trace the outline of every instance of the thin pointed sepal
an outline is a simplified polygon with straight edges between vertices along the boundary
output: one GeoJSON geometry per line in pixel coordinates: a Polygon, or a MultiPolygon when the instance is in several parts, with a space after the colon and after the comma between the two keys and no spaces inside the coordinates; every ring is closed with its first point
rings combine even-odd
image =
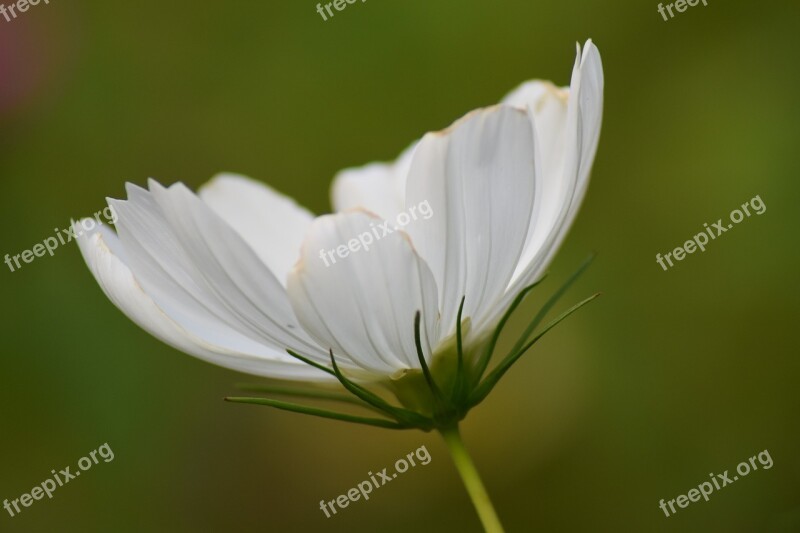
{"type": "Polygon", "coordinates": [[[353,396],[332,391],[316,389],[298,388],[266,384],[259,384],[241,383],[234,386],[243,392],[252,392],[284,396],[307,399],[328,401],[345,403],[372,410],[381,414],[385,414],[373,406],[353,396]]]}
{"type": "Polygon", "coordinates": [[[414,328],[414,336],[418,359],[423,372],[424,377],[433,396],[438,403],[443,406],[448,404],[441,392],[441,391],[434,380],[426,361],[421,344],[420,325],[421,319],[421,314],[418,310],[415,315],[414,328]]]}
{"type": "Polygon", "coordinates": [[[502,377],[521,356],[532,346],[549,331],[559,323],[582,307],[601,295],[601,293],[596,293],[571,307],[545,326],[541,332],[525,345],[515,352],[510,352],[508,356],[499,364],[473,392],[470,396],[469,405],[474,406],[481,402],[487,396],[502,377]]]}
{"type": "Polygon", "coordinates": [[[429,419],[415,412],[399,407],[393,406],[380,397],[350,380],[340,371],[331,348],[330,355],[333,369],[333,373],[344,387],[355,396],[398,420],[402,424],[419,427],[421,429],[428,429],[432,428],[432,421],[429,419]]]}
{"type": "Polygon", "coordinates": [[[596,253],[592,252],[578,268],[547,301],[526,328],[513,347],[511,353],[519,351],[551,309],[573,284],[575,283],[591,264],[596,256],[596,253]]]}
{"type": "Polygon", "coordinates": [[[240,403],[270,406],[282,410],[330,419],[390,429],[406,429],[409,427],[391,420],[365,417],[336,412],[318,408],[305,406],[266,398],[234,397],[226,397],[225,401],[236,403],[240,403]]]}
{"type": "Polygon", "coordinates": [[[531,291],[536,287],[544,280],[546,276],[542,276],[539,280],[520,291],[504,314],[497,326],[489,342],[478,361],[473,378],[474,385],[479,382],[488,366],[501,333],[510,317],[527,295],[531,291]]]}

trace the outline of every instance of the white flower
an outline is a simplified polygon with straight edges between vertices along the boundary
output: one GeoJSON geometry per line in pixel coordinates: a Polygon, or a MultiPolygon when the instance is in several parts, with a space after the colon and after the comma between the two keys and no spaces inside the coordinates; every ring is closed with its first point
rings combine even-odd
{"type": "Polygon", "coordinates": [[[85,261],[110,300],[143,329],[177,349],[221,366],[260,376],[307,381],[332,379],[331,375],[288,354],[287,348],[322,367],[331,367],[331,349],[342,372],[360,382],[385,381],[421,370],[415,339],[415,315],[421,311],[420,339],[425,360],[432,366],[452,352],[459,305],[465,297],[463,312],[465,365],[471,368],[503,315],[521,291],[539,279],[564,238],[585,193],[600,131],[604,77],[598,50],[589,40],[577,56],[570,88],[558,88],[548,82],[534,81],[523,84],[496,106],[473,111],[442,132],[428,133],[391,164],[373,164],[339,173],[333,187],[334,214],[318,217],[263,184],[232,174],[217,175],[195,195],[180,182],[167,188],[150,179],[148,190],[127,184],[128,200],[108,199],[118,215],[116,233],[104,225],[78,238],[85,261]],[[334,249],[409,207],[428,201],[434,216],[382,237],[372,248],[328,266],[319,259],[319,250],[334,249]]]}
{"type": "Polygon", "coordinates": [[[539,281],[575,217],[586,189],[600,131],[604,77],[598,50],[589,40],[577,57],[569,88],[558,88],[548,82],[534,81],[521,85],[496,106],[473,111],[442,132],[429,133],[406,150],[394,164],[373,164],[339,173],[333,187],[334,214],[317,217],[267,186],[238,175],[218,175],[195,195],[179,182],[167,188],[150,179],[148,191],[128,183],[128,200],[108,200],[117,215],[116,233],[104,225],[84,234],[74,222],[81,252],[105,294],[134,322],[169,345],[207,361],[254,375],[307,382],[336,381],[359,400],[322,387],[293,389],[259,386],[261,391],[279,395],[353,402],[382,414],[379,419],[265,398],[226,398],[231,401],[262,404],[291,411],[387,428],[437,430],[442,434],[486,532],[504,530],[459,435],[458,422],[487,395],[510,366],[551,327],[592,298],[582,301],[535,334],[537,325],[564,289],[559,290],[542,308],[507,355],[484,377],[505,321],[529,290],[539,281]],[[392,232],[387,222],[424,204],[433,215],[392,232]],[[374,233],[371,249],[347,255],[351,238],[374,233]],[[368,388],[376,383],[393,391],[402,406],[394,405],[368,388]],[[342,249],[339,261],[330,264],[317,253],[342,249]]]}

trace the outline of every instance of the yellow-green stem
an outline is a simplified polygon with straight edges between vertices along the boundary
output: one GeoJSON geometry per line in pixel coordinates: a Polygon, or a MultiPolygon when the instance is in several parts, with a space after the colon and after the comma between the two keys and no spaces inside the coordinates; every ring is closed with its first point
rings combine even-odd
{"type": "Polygon", "coordinates": [[[464,445],[457,425],[451,428],[439,429],[447,445],[457,469],[486,532],[491,533],[503,533],[503,528],[472,460],[464,445]]]}

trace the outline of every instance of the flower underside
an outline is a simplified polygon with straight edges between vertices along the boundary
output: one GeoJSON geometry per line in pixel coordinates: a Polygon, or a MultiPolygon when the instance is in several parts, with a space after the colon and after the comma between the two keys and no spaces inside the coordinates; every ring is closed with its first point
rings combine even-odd
{"type": "Polygon", "coordinates": [[[592,254],[548,300],[533,318],[506,356],[484,377],[501,334],[508,320],[524,299],[545,277],[522,290],[508,308],[489,337],[478,348],[473,357],[466,357],[463,342],[463,326],[469,327],[469,319],[461,320],[465,297],[461,297],[456,324],[455,346],[430,357],[431,367],[427,365],[420,338],[420,311],[416,312],[413,332],[421,370],[409,370],[397,378],[381,383],[395,394],[402,406],[393,405],[382,397],[344,375],[338,365],[334,351],[329,349],[331,366],[327,367],[289,349],[285,350],[289,355],[335,377],[349,395],[320,388],[296,388],[266,385],[240,385],[239,389],[291,397],[330,401],[358,406],[381,414],[380,418],[362,416],[262,397],[226,397],[225,401],[263,405],[298,413],[392,429],[419,429],[425,431],[454,427],[471,409],[482,402],[512,365],[551,329],[567,317],[600,295],[597,293],[575,304],[537,331],[539,325],[558,300],[588,267],[593,259],[592,254]]]}

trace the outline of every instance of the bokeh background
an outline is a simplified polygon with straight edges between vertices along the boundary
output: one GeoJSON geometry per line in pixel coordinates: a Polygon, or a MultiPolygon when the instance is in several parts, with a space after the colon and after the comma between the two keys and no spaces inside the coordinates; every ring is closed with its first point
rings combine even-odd
{"type": "MultiPolygon", "coordinates": [[[[238,171],[268,182],[320,214],[329,210],[329,182],[339,168],[392,158],[423,132],[444,127],[470,109],[491,104],[523,80],[538,77],[568,84],[576,42],[592,37],[602,53],[606,78],[605,120],[591,186],[581,214],[543,286],[508,330],[515,332],[592,249],[600,253],[595,264],[562,302],[560,309],[599,289],[605,296],[548,334],[462,426],[464,435],[508,531],[800,531],[798,303],[800,168],[797,148],[800,6],[792,0],[763,3],[708,0],[665,23],[654,1],[360,1],[324,23],[311,0],[272,2],[42,2],[9,24],[0,18],[0,254],[17,254],[67,226],[71,217],[90,215],[105,206],[104,197],[123,197],[125,180],[143,184],[148,176],[197,187],[219,170],[238,171]],[[655,262],[655,253],[665,253],[757,194],[768,208],[665,273],[655,262]],[[666,519],[658,505],[767,448],[774,468],[756,472],[666,519]]],[[[1,531],[294,531],[479,532],[479,524],[443,445],[436,434],[382,431],[221,401],[245,377],[175,352],[137,328],[104,298],[73,243],[12,273],[0,264],[0,428],[0,499],[13,499],[107,441],[115,457],[13,518],[0,511],[1,531]],[[423,444],[433,458],[328,520],[319,509],[319,500],[332,498],[423,444]]]]}

